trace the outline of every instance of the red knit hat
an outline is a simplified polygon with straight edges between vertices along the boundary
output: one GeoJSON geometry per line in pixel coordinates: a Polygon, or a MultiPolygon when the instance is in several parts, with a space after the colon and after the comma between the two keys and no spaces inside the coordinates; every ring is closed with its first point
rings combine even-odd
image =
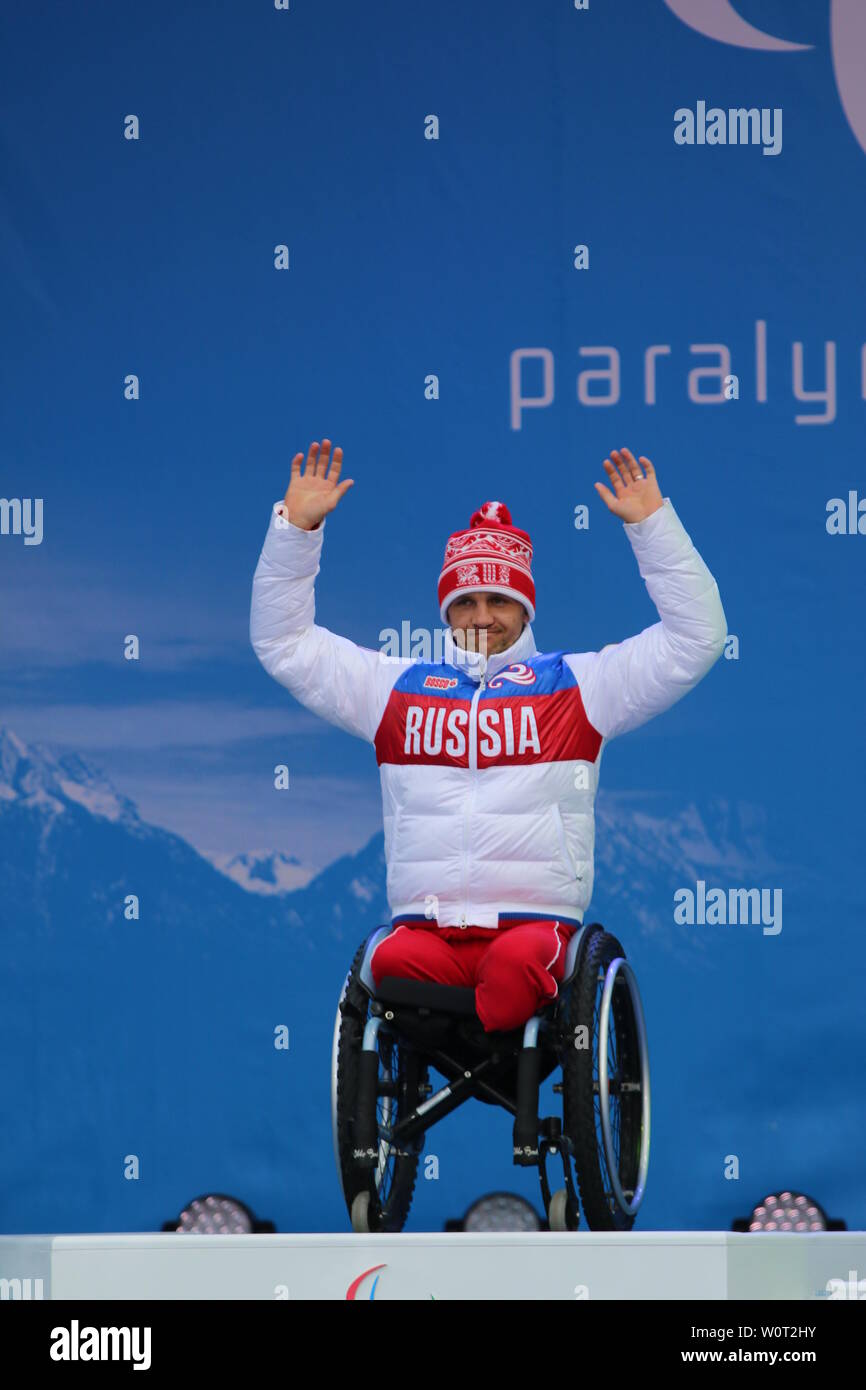
{"type": "Polygon", "coordinates": [[[441,618],[445,623],[448,606],[457,598],[469,592],[480,590],[502,594],[524,604],[530,623],[535,618],[535,587],[531,572],[532,546],[528,533],[513,526],[510,511],[501,501],[485,502],[472,516],[469,529],[453,533],[447,543],[438,588],[441,618]]]}

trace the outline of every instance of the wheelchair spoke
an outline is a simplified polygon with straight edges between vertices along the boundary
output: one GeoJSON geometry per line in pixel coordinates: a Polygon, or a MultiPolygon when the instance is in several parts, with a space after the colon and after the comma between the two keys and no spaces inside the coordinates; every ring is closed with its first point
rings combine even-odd
{"type": "Polygon", "coordinates": [[[388,1181],[391,1146],[388,1140],[392,1127],[395,1104],[395,1090],[392,1071],[394,1047],[388,1039],[381,1039],[380,1072],[377,1087],[377,1121],[379,1134],[378,1159],[374,1179],[380,1203],[385,1205],[390,1185],[388,1181]]]}

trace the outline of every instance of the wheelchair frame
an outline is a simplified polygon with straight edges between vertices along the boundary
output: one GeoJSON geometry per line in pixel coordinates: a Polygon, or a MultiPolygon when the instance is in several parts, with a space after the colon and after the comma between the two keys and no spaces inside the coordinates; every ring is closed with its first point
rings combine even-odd
{"type": "Polygon", "coordinates": [[[568,941],[563,977],[555,999],[544,1004],[523,1026],[505,1033],[485,1033],[475,1011],[473,989],[393,977],[383,977],[377,990],[371,968],[372,953],[393,927],[374,929],[364,945],[361,966],[348,971],[340,997],[333,1034],[331,1096],[335,1161],[354,1230],[390,1229],[387,1223],[378,1225],[377,1198],[385,1167],[392,1157],[418,1163],[427,1130],[471,1098],[498,1105],[514,1115],[513,1162],[520,1166],[537,1166],[546,1217],[551,1230],[577,1230],[581,1210],[571,1166],[576,1166],[590,1227],[629,1230],[644,1197],[649,1160],[650,1094],[646,1025],[636,978],[620,944],[597,922],[583,925],[568,941]],[[346,1001],[353,973],[368,1006],[357,1056],[357,1093],[351,1100],[353,1189],[347,1193],[341,1149],[339,1114],[341,1023],[352,1009],[346,1001]],[[566,1098],[566,1072],[578,1065],[567,1049],[590,1050],[593,1113],[597,1096],[598,1119],[592,1136],[555,1116],[539,1118],[539,1086],[560,1065],[564,1076],[553,1091],[563,1095],[566,1121],[570,1108],[588,1114],[590,1099],[584,1070],[580,1106],[566,1098]],[[393,1097],[396,1083],[390,1073],[381,1080],[379,1048],[383,1038],[418,1055],[421,1075],[409,1113],[389,1124],[392,1104],[388,1101],[383,1122],[376,1116],[381,1087],[393,1097]],[[584,1010],[600,984],[601,995],[588,1039],[565,1032],[574,1013],[572,995],[580,987],[584,1010]],[[615,1151],[624,1100],[631,1115],[627,1157],[615,1151]],[[564,1186],[552,1193],[546,1163],[556,1155],[563,1163],[564,1186]],[[601,1202],[599,1185],[583,1175],[596,1167],[610,1179],[601,1202]],[[435,1092],[427,1083],[427,1066],[433,1066],[446,1080],[435,1092]],[[628,1077],[619,1055],[624,1046],[629,1055],[628,1077]],[[635,1093],[640,1092],[640,1124],[638,1129],[635,1093]],[[611,1113],[611,1097],[618,1101],[616,1118],[611,1113]],[[613,1032],[615,1057],[611,1068],[610,1045],[613,1032]],[[595,986],[585,972],[596,971],[595,986]]]}

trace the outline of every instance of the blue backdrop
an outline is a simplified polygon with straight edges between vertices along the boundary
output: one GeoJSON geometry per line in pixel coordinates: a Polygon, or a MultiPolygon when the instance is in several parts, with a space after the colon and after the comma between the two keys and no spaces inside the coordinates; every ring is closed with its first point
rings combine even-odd
{"type": "MultiPolygon", "coordinates": [[[[646,455],[718,581],[734,643],[693,695],[606,753],[598,811],[595,917],[621,936],[640,978],[650,1031],[654,1114],[645,1228],[723,1228],[777,1183],[807,1190],[852,1226],[864,1226],[863,608],[866,374],[862,255],[866,186],[865,21],[847,0],[647,0],[411,6],[393,0],[151,4],[7,6],[2,47],[2,637],[0,767],[0,923],[2,934],[0,1228],[7,1231],[153,1230],[202,1190],[235,1192],[284,1230],[346,1229],[329,1136],[330,1041],[337,995],[357,943],[385,913],[377,770],[371,750],[306,713],[260,669],[248,643],[249,588],[273,502],[285,492],[291,455],[326,436],[342,446],[354,486],[329,523],[317,596],[319,622],[372,647],[385,629],[437,624],[435,588],[445,540],[487,498],[503,499],[534,539],[540,649],[591,650],[655,621],[626,539],[592,488],[612,447],[646,455]],[[782,891],[782,930],[675,922],[674,893],[697,884],[782,891]],[[765,112],[757,141],[737,142],[736,108],[765,112]],[[285,762],[291,787],[276,792],[272,769],[285,762]]],[[[538,1200],[535,1174],[511,1168],[509,1117],[479,1104],[432,1132],[408,1229],[437,1229],[483,1191],[503,1186],[538,1200]]]]}

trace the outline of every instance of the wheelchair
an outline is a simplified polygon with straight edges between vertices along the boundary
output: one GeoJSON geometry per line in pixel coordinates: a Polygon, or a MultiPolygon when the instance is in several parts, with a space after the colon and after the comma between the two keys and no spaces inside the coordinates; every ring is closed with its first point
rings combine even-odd
{"type": "Polygon", "coordinates": [[[358,949],[340,994],[332,1045],[331,1107],[335,1162],[354,1232],[401,1232],[408,1217],[427,1130],[469,1099],[503,1107],[513,1115],[513,1163],[538,1168],[547,1229],[575,1232],[582,1212],[590,1230],[630,1231],[645,1193],[649,1157],[650,1097],[647,1033],[636,978],[619,941],[596,922],[579,927],[568,943],[563,979],[556,998],[547,1002],[523,1025],[508,1032],[485,1032],[475,1010],[474,989],[385,976],[376,987],[370,967],[371,953],[392,927],[377,927],[358,949]],[[561,1068],[553,1093],[561,1096],[562,1114],[540,1118],[540,1084],[561,1068]],[[551,1192],[548,1164],[557,1159],[563,1164],[564,1185],[551,1192]],[[431,1067],[445,1079],[435,1091],[429,1076],[431,1067]]]}

